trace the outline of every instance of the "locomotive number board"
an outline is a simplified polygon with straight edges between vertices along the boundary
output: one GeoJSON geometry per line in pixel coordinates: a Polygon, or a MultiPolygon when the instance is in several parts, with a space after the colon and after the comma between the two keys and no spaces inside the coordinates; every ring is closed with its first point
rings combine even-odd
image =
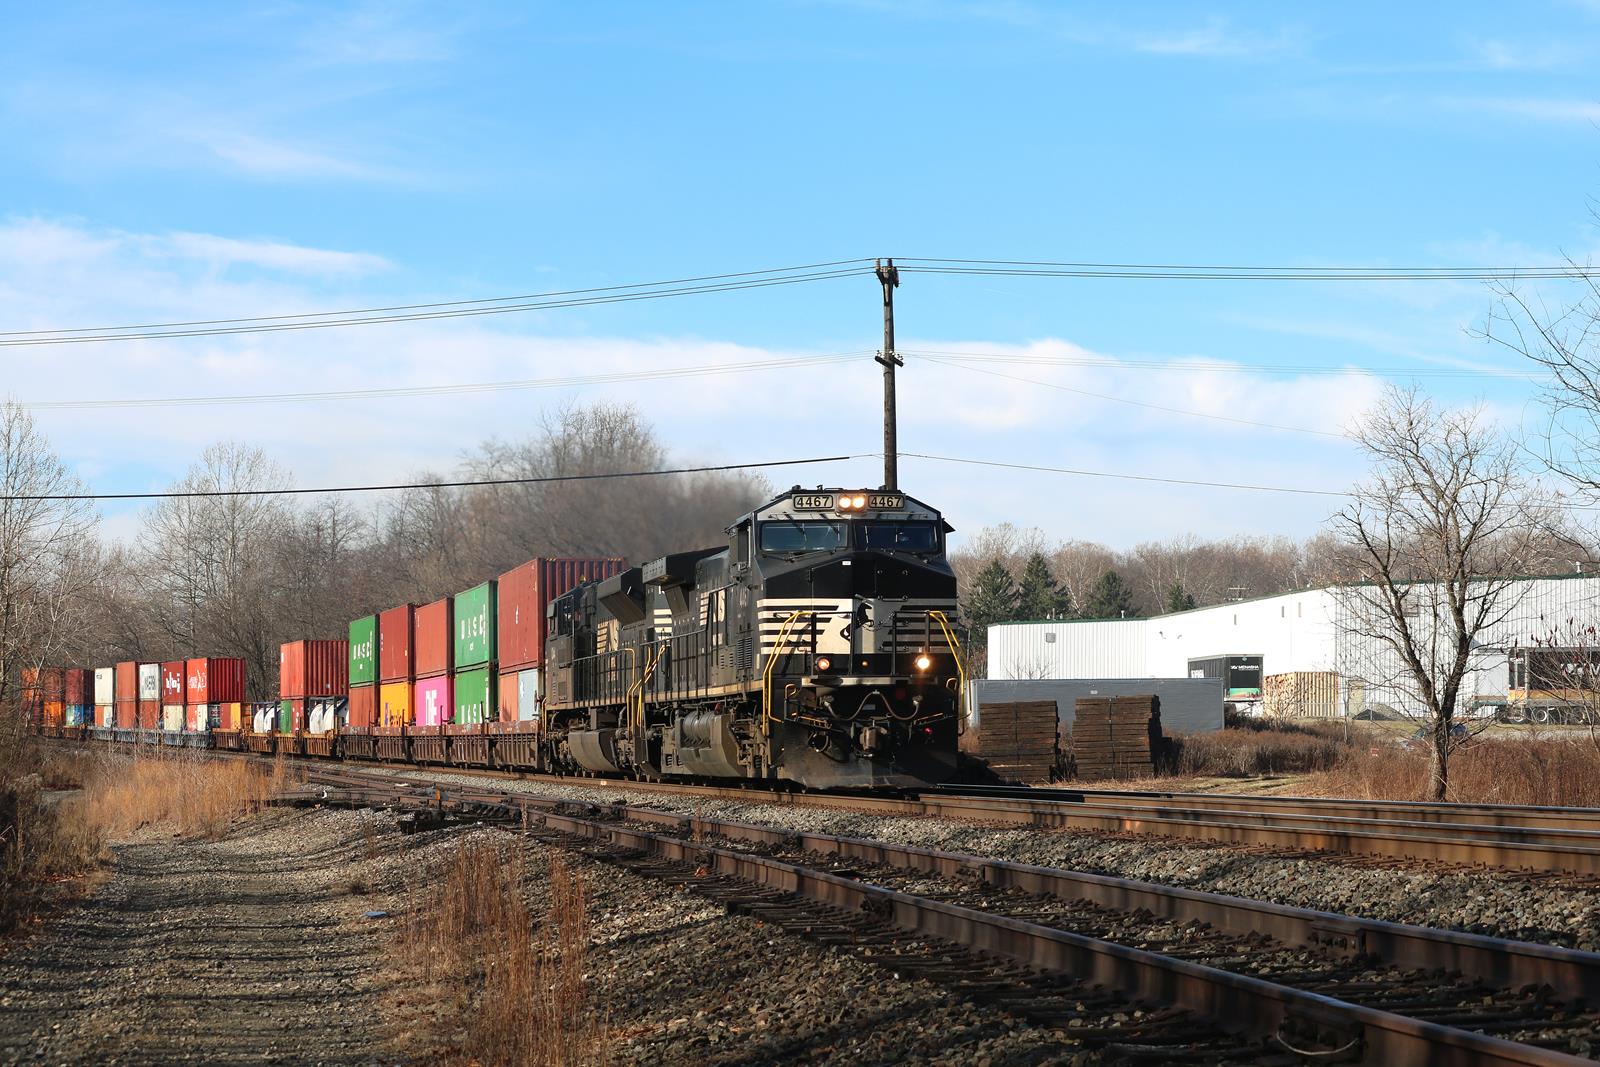
{"type": "MultiPolygon", "coordinates": [[[[837,493],[803,493],[791,495],[791,509],[798,511],[835,511],[837,493]]],[[[854,495],[866,497],[865,508],[859,510],[884,511],[905,510],[905,498],[902,494],[884,493],[865,493],[854,495]]],[[[858,510],[853,508],[841,510],[858,510]]]]}

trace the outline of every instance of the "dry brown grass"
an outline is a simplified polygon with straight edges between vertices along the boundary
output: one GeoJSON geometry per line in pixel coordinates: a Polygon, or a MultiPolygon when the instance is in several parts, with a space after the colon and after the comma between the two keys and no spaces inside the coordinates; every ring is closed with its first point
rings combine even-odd
{"type": "Polygon", "coordinates": [[[1229,727],[1219,731],[1168,738],[1169,752],[1167,764],[1173,774],[1186,776],[1239,777],[1329,770],[1336,766],[1349,749],[1341,734],[1322,729],[1287,726],[1275,728],[1229,727]]]}
{"type": "MultiPolygon", "coordinates": [[[[1476,739],[1454,754],[1450,763],[1449,800],[1461,802],[1600,807],[1600,774],[1595,770],[1600,757],[1587,735],[1550,738],[1491,736],[1476,739]]],[[[1387,742],[1354,747],[1336,767],[1307,779],[1307,789],[1321,795],[1367,799],[1412,800],[1426,797],[1428,781],[1428,756],[1423,747],[1387,742]]]]}
{"type": "Polygon", "coordinates": [[[105,853],[103,833],[84,817],[80,799],[61,795],[70,767],[52,750],[48,751],[34,738],[10,724],[0,731],[0,933],[32,921],[55,902],[74,881],[101,862],[105,853]]]}
{"type": "Polygon", "coordinates": [[[258,764],[236,760],[222,760],[180,751],[172,753],[138,754],[93,777],[86,783],[85,810],[89,821],[111,837],[123,836],[146,826],[165,827],[182,834],[217,838],[236,822],[263,811],[272,796],[290,782],[290,775],[281,760],[270,771],[258,764]]]}
{"type": "Polygon", "coordinates": [[[587,890],[583,876],[555,854],[549,864],[548,906],[536,919],[522,893],[527,871],[520,847],[470,840],[457,850],[440,876],[411,891],[419,906],[400,927],[398,946],[425,980],[458,988],[459,1021],[466,1035],[460,1054],[464,1061],[489,1067],[591,1067],[609,1062],[608,1038],[591,1002],[585,976],[588,943],[587,890]]]}

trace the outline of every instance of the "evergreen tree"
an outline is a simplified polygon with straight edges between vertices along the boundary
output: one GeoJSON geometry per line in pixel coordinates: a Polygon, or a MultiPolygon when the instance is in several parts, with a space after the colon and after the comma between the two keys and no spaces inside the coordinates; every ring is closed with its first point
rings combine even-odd
{"type": "Polygon", "coordinates": [[[1084,617],[1098,619],[1111,619],[1137,615],[1133,602],[1132,592],[1115,569],[1108,569],[1097,582],[1091,591],[1084,612],[1084,617]]]}
{"type": "Polygon", "coordinates": [[[1031,620],[1070,618],[1071,607],[1069,594],[1059,586],[1051,572],[1047,561],[1041,553],[1035,552],[1027,560],[1020,581],[1018,597],[1018,618],[1031,620]]]}
{"type": "Polygon", "coordinates": [[[1169,589],[1166,605],[1167,612],[1176,612],[1190,610],[1198,607],[1195,599],[1184,587],[1181,581],[1175,581],[1169,589]]]}
{"type": "Polygon", "coordinates": [[[964,617],[976,642],[980,644],[984,642],[989,625],[1016,620],[1018,608],[1018,592],[1014,580],[999,560],[995,559],[986,564],[974,579],[967,600],[964,617]]]}

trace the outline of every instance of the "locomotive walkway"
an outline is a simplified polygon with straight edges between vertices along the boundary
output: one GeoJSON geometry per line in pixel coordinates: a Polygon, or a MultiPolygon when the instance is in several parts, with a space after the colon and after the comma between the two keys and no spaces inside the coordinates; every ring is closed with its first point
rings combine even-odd
{"type": "Polygon", "coordinates": [[[71,909],[0,959],[0,1063],[97,1064],[395,1064],[399,1059],[381,1051],[371,1025],[386,988],[383,926],[362,921],[363,899],[350,895],[351,865],[360,843],[331,835],[307,834],[293,819],[257,819],[217,842],[152,838],[119,846],[111,878],[82,906],[71,909]]]}

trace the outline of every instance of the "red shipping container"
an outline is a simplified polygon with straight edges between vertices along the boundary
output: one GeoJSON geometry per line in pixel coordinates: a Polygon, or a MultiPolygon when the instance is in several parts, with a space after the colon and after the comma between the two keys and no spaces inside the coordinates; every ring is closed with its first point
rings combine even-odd
{"type": "Polygon", "coordinates": [[[498,583],[497,621],[498,663],[502,670],[536,667],[542,663],[547,604],[583,582],[607,578],[625,569],[625,560],[613,557],[556,557],[534,559],[500,576],[498,583]]]}
{"type": "Polygon", "coordinates": [[[348,688],[348,641],[344,639],[327,640],[302,640],[283,643],[280,648],[280,678],[279,691],[281,699],[297,699],[343,695],[348,688]]]}
{"type": "Polygon", "coordinates": [[[47,703],[58,703],[65,704],[66,671],[62,668],[44,667],[37,671],[35,677],[35,684],[43,701],[47,703]]]}
{"type": "Polygon", "coordinates": [[[161,690],[160,705],[175,705],[186,704],[186,662],[181,660],[161,663],[161,690]]]}
{"type": "Polygon", "coordinates": [[[414,615],[414,658],[415,678],[427,678],[449,673],[452,665],[453,645],[453,615],[451,598],[446,597],[427,605],[416,607],[414,615]]]}
{"type": "Polygon", "coordinates": [[[519,694],[519,675],[515,672],[502,672],[499,679],[498,690],[498,722],[512,722],[518,720],[519,694]]]}
{"type": "Polygon", "coordinates": [[[64,682],[65,696],[64,703],[68,705],[87,705],[93,703],[93,674],[91,670],[78,668],[66,670],[64,682]]]}
{"type": "Polygon", "coordinates": [[[414,677],[414,627],[415,607],[408,603],[380,613],[378,617],[379,643],[379,682],[404,681],[414,677]]]}
{"type": "Polygon", "coordinates": [[[187,701],[190,705],[198,705],[244,701],[245,669],[244,660],[237,658],[193,658],[186,661],[185,678],[187,701]]]}
{"type": "Polygon", "coordinates": [[[137,703],[137,724],[139,729],[153,730],[160,729],[161,723],[161,702],[157,700],[144,700],[137,703]]]}
{"type": "Polygon", "coordinates": [[[135,704],[137,697],[137,675],[138,663],[134,661],[118,662],[115,666],[115,702],[120,705],[125,703],[131,705],[135,704]]]}
{"type": "Polygon", "coordinates": [[[134,729],[138,727],[137,705],[135,701],[120,701],[115,704],[114,722],[117,729],[134,729]]]}
{"type": "Polygon", "coordinates": [[[375,724],[377,689],[376,685],[362,685],[349,688],[349,725],[354,728],[370,729],[375,724]]]}

